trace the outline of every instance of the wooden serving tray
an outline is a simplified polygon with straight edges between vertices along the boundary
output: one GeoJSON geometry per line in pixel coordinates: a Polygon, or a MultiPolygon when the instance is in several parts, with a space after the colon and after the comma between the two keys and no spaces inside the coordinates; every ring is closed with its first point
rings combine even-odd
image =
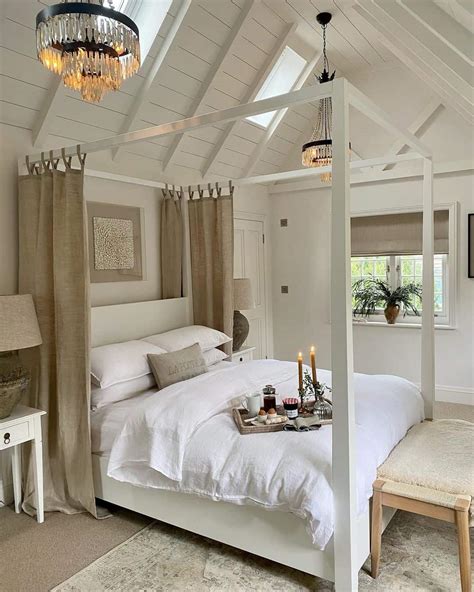
{"type": "MultiPolygon", "coordinates": [[[[257,426],[250,424],[244,423],[245,419],[250,418],[247,410],[240,408],[233,408],[232,411],[233,417],[237,427],[242,435],[249,434],[265,433],[282,431],[287,422],[269,425],[261,424],[257,426]]],[[[277,412],[280,414],[283,409],[277,408],[277,412]]]]}

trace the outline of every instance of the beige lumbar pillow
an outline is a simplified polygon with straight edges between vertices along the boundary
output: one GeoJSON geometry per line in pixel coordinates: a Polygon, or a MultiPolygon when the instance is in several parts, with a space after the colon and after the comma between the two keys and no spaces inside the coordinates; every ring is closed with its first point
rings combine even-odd
{"type": "Polygon", "coordinates": [[[161,389],[178,382],[192,378],[208,371],[206,363],[199,343],[193,345],[177,351],[161,354],[148,354],[149,363],[158,386],[161,389]]]}

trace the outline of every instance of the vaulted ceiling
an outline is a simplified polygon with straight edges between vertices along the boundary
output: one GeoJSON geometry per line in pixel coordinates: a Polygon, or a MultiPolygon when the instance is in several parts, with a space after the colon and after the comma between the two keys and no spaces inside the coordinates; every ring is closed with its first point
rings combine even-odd
{"type": "MultiPolygon", "coordinates": [[[[31,142],[36,148],[45,149],[95,140],[126,131],[138,129],[252,101],[284,48],[288,45],[309,63],[297,81],[297,87],[316,83],[313,74],[321,70],[321,31],[314,18],[319,11],[328,10],[334,15],[328,35],[328,55],[339,75],[350,79],[363,72],[373,72],[402,65],[428,89],[432,98],[411,126],[417,134],[443,104],[472,126],[473,72],[473,5],[471,0],[252,0],[174,0],[138,75],[127,81],[118,92],[110,93],[99,105],[83,102],[79,95],[66,89],[37,61],[34,30],[36,13],[52,1],[18,0],[0,0],[2,15],[0,42],[0,123],[31,130],[31,142]]],[[[161,180],[185,183],[220,177],[235,178],[252,174],[274,173],[287,167],[289,157],[310,134],[318,105],[307,104],[279,112],[267,129],[247,121],[215,126],[173,138],[158,139],[123,147],[113,153],[103,154],[94,161],[98,167],[161,180]]],[[[353,142],[354,149],[366,155],[366,147],[353,142]]]]}

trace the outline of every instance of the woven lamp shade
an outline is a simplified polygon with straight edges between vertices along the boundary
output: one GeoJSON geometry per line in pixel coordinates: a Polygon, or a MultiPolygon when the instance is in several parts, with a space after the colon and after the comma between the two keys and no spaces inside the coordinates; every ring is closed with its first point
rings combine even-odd
{"type": "Polygon", "coordinates": [[[249,278],[241,278],[239,279],[234,279],[234,310],[249,310],[255,308],[255,303],[253,298],[251,282],[249,278]]]}
{"type": "Polygon", "coordinates": [[[0,352],[10,351],[28,348],[37,346],[41,344],[42,340],[32,296],[28,294],[26,295],[16,295],[0,296],[0,352]]]}

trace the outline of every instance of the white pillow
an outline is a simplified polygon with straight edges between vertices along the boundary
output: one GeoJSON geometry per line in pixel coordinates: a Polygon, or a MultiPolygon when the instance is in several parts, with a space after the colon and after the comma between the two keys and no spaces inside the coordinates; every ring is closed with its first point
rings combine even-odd
{"type": "Polygon", "coordinates": [[[146,341],[138,340],[129,341],[96,347],[91,349],[91,376],[92,382],[103,389],[119,383],[138,378],[147,375],[151,373],[151,369],[148,363],[147,354],[152,353],[159,354],[167,352],[163,349],[146,341]]]}
{"type": "Polygon", "coordinates": [[[94,410],[110,404],[122,401],[133,397],[139,395],[153,387],[157,388],[155,379],[152,373],[144,376],[113,385],[107,388],[103,388],[93,385],[91,387],[91,409],[94,410]]]}
{"type": "Polygon", "coordinates": [[[197,325],[193,325],[146,337],[144,341],[151,343],[162,348],[168,352],[173,352],[190,346],[198,342],[202,351],[205,352],[231,341],[232,339],[225,334],[217,330],[208,327],[197,325]]]}
{"type": "Polygon", "coordinates": [[[214,348],[203,353],[203,357],[207,366],[209,367],[229,357],[221,350],[214,348]]]}

